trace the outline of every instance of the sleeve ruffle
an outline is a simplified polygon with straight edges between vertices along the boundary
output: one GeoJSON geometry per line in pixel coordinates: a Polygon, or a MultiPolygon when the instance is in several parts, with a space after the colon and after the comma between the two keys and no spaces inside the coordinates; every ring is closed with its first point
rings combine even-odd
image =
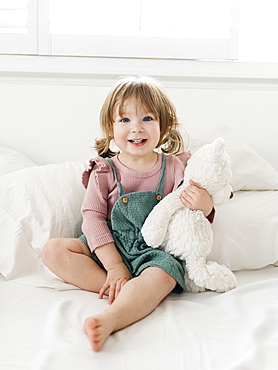
{"type": "Polygon", "coordinates": [[[190,158],[191,157],[191,153],[192,152],[188,151],[177,155],[176,158],[177,158],[183,163],[184,167],[186,166],[187,162],[190,158]]]}
{"type": "Polygon", "coordinates": [[[89,163],[87,168],[82,174],[82,182],[83,186],[87,189],[89,181],[90,176],[93,170],[96,171],[96,175],[98,178],[98,174],[106,173],[110,171],[110,166],[108,162],[108,161],[101,157],[96,157],[91,159],[90,158],[89,163]]]}

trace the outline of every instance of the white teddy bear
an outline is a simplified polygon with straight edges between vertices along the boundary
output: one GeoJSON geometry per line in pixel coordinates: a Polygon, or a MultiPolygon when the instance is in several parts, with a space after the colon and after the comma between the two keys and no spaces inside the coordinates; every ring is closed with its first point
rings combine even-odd
{"type": "Polygon", "coordinates": [[[181,186],[175,191],[169,194],[156,205],[147,218],[142,228],[142,234],[147,244],[155,248],[160,248],[184,261],[186,274],[185,279],[187,291],[194,292],[199,292],[207,289],[219,292],[224,292],[229,290],[235,288],[237,283],[234,274],[224,265],[219,265],[217,262],[205,261],[212,249],[213,239],[213,232],[210,223],[204,215],[202,211],[193,211],[183,205],[180,199],[181,192],[188,187],[190,178],[197,183],[211,195],[215,204],[223,203],[229,199],[232,193],[232,189],[230,185],[231,173],[231,161],[225,150],[225,142],[223,138],[219,137],[209,144],[203,146],[195,152],[189,160],[185,169],[184,180],[181,186]]]}

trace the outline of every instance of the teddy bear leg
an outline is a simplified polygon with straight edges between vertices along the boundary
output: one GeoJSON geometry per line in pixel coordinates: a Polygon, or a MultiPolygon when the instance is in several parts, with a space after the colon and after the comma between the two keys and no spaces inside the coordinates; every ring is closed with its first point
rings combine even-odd
{"type": "Polygon", "coordinates": [[[206,288],[207,283],[210,278],[208,272],[206,268],[206,262],[204,258],[202,257],[187,257],[186,262],[186,268],[188,276],[188,278],[194,282],[194,284],[201,288],[206,288]]]}
{"type": "Polygon", "coordinates": [[[220,265],[216,262],[208,261],[206,265],[206,267],[208,274],[210,278],[205,286],[206,286],[207,289],[214,290],[221,293],[224,292],[228,291],[235,288],[237,285],[237,280],[235,276],[232,272],[228,267],[224,265],[220,265]]]}
{"type": "Polygon", "coordinates": [[[207,290],[203,287],[200,287],[195,284],[194,281],[189,278],[188,275],[186,268],[185,269],[185,280],[186,292],[193,293],[197,293],[206,291],[207,290]]]}
{"type": "Polygon", "coordinates": [[[221,293],[226,292],[233,289],[237,286],[237,281],[235,276],[230,269],[223,265],[219,265],[218,263],[210,261],[206,263],[202,261],[195,261],[193,264],[192,260],[190,263],[186,265],[188,273],[187,279],[189,287],[194,292],[196,292],[196,288],[192,287],[192,283],[199,287],[203,288],[203,291],[207,289],[208,290],[215,291],[221,293]]]}

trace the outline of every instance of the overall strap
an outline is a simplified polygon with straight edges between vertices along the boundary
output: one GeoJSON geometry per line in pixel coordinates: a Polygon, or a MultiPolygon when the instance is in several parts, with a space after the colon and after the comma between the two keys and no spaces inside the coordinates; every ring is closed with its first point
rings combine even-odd
{"type": "Polygon", "coordinates": [[[162,154],[162,165],[161,169],[160,178],[157,190],[159,193],[163,194],[164,188],[165,179],[166,165],[166,155],[164,154],[162,154]]]}
{"type": "MultiPolygon", "coordinates": [[[[162,154],[162,165],[161,169],[159,182],[157,190],[159,193],[163,194],[164,188],[165,179],[166,165],[166,155],[164,154],[162,154]]],[[[119,180],[118,179],[117,173],[114,164],[110,158],[106,158],[106,159],[109,163],[113,171],[114,176],[118,189],[120,197],[124,195],[125,194],[121,184],[119,180]]]]}
{"type": "Polygon", "coordinates": [[[113,162],[110,158],[106,158],[106,159],[109,163],[113,171],[115,180],[118,188],[119,194],[120,197],[124,195],[124,191],[120,182],[119,182],[117,174],[116,169],[113,162]]]}

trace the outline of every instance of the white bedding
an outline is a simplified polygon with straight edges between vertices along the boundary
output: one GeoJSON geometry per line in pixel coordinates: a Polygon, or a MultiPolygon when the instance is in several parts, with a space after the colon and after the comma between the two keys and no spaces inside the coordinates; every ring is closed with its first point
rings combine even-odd
{"type": "Polygon", "coordinates": [[[39,166],[20,154],[0,145],[0,298],[0,370],[15,370],[19,369],[42,370],[110,369],[117,370],[143,369],[150,370],[277,370],[278,356],[278,269],[277,264],[278,256],[278,172],[250,148],[234,139],[225,129],[208,135],[198,135],[197,141],[191,136],[191,150],[221,135],[226,139],[227,151],[231,157],[233,166],[232,184],[235,191],[233,199],[217,207],[215,220],[213,224],[214,238],[213,250],[209,258],[220,263],[224,263],[234,271],[238,280],[238,288],[223,294],[212,292],[168,296],[152,314],[143,320],[111,336],[100,353],[93,353],[83,329],[83,322],[89,316],[103,310],[107,304],[106,299],[99,300],[96,294],[83,291],[65,283],[55,276],[43,265],[40,257],[42,246],[51,237],[68,237],[79,236],[81,220],[80,208],[84,193],[80,178],[86,165],[85,161],[79,161],[39,166]]]}
{"type": "Polygon", "coordinates": [[[37,370],[89,370],[93,369],[108,370],[167,370],[171,369],[180,370],[276,370],[278,357],[278,267],[268,267],[264,269],[235,272],[238,279],[238,288],[223,294],[211,292],[178,295],[172,294],[147,318],[111,336],[100,353],[93,353],[86,336],[83,332],[82,327],[85,318],[104,309],[107,304],[106,300],[99,300],[96,294],[78,290],[65,291],[59,292],[53,289],[37,288],[0,280],[0,293],[1,297],[0,316],[1,335],[0,340],[0,370],[28,369],[37,370]]]}

